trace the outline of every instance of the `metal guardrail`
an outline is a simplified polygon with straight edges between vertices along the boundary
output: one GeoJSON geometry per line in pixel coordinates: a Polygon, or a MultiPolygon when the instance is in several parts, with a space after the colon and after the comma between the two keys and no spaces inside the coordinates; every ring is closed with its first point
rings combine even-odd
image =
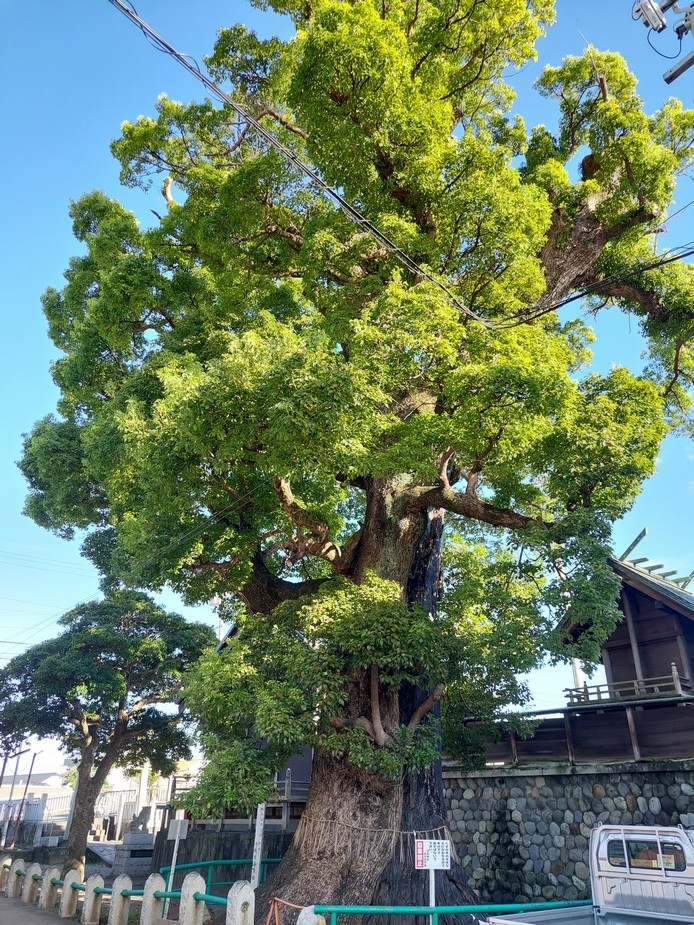
{"type": "MultiPolygon", "coordinates": [[[[515,904],[475,904],[455,906],[389,906],[316,904],[313,908],[316,914],[330,916],[330,925],[337,925],[338,915],[420,915],[429,917],[433,925],[439,925],[440,916],[516,913],[531,911],[578,907],[592,905],[592,900],[578,901],[558,901],[515,904]]],[[[215,860],[181,865],[184,869],[207,867],[209,872],[216,866],[233,866],[251,862],[244,859],[232,859],[224,861],[215,860]]],[[[196,892],[192,894],[193,901],[211,905],[228,906],[228,897],[221,897],[208,892],[196,892]]],[[[152,895],[158,899],[181,899],[182,890],[156,890],[152,895]]],[[[115,894],[124,897],[144,897],[146,890],[121,889],[115,894]]],[[[88,892],[88,884],[77,882],[69,882],[70,890],[88,892]]],[[[96,886],[91,888],[95,894],[113,896],[113,889],[96,886]]],[[[54,886],[65,888],[65,881],[53,876],[49,882],[54,886]]],[[[13,872],[18,877],[27,877],[28,870],[17,869],[13,872]]],[[[264,859],[264,863],[278,863],[279,859],[264,859]]],[[[43,880],[42,875],[32,874],[33,880],[43,880]]],[[[162,867],[162,874],[168,869],[162,867]]]]}
{"type": "MultiPolygon", "coordinates": [[[[206,893],[211,895],[214,886],[231,886],[235,881],[213,881],[212,878],[215,867],[239,866],[244,865],[252,865],[252,859],[219,859],[210,861],[190,862],[176,865],[176,871],[200,870],[202,868],[207,868],[206,883],[206,893]]],[[[281,858],[262,858],[261,863],[261,872],[260,883],[264,882],[267,865],[280,863],[281,858]]],[[[159,868],[159,873],[166,878],[171,870],[171,865],[159,868]]]]}
{"type": "Polygon", "coordinates": [[[314,905],[314,911],[319,915],[330,915],[330,925],[337,925],[337,915],[415,915],[430,916],[433,925],[438,925],[439,916],[452,915],[468,915],[517,913],[547,909],[557,909],[592,905],[592,899],[581,901],[562,901],[514,904],[475,904],[456,906],[384,906],[314,905]]]}

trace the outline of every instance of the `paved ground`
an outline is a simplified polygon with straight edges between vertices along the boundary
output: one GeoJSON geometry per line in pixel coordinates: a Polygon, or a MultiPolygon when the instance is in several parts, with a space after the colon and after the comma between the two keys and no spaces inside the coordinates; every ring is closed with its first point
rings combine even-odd
{"type": "Polygon", "coordinates": [[[36,906],[23,904],[19,899],[8,899],[0,894],[0,925],[37,925],[37,923],[51,923],[55,925],[64,920],[58,919],[56,912],[38,910],[36,906]]]}

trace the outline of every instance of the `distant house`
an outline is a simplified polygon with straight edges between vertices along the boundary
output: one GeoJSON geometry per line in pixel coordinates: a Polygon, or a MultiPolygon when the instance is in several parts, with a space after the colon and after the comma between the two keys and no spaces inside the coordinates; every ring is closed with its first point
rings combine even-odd
{"type": "Polygon", "coordinates": [[[647,559],[624,560],[611,557],[610,564],[622,581],[619,605],[623,618],[601,648],[606,680],[603,684],[587,684],[565,691],[567,704],[564,708],[530,714],[538,723],[534,735],[525,740],[510,734],[488,748],[487,762],[494,766],[534,764],[552,762],[575,764],[694,758],[694,596],[686,590],[690,579],[673,579],[674,572],[657,573],[663,565],[649,565],[647,559]]]}
{"type": "MultiPolygon", "coordinates": [[[[45,793],[52,794],[64,792],[71,792],[72,788],[66,786],[62,774],[58,772],[39,772],[30,774],[27,791],[39,796],[45,793]]],[[[27,772],[17,774],[13,787],[13,780],[14,776],[12,771],[6,770],[0,789],[0,802],[9,798],[10,790],[14,790],[13,795],[15,799],[19,798],[27,785],[27,772]]]]}

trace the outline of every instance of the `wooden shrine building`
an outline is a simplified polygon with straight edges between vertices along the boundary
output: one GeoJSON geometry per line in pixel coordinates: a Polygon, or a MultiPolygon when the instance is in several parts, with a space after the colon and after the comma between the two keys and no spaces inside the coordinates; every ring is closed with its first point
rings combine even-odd
{"type": "Polygon", "coordinates": [[[567,705],[559,709],[525,714],[538,722],[534,734],[526,740],[509,733],[487,750],[487,766],[528,765],[550,762],[578,764],[694,758],[694,596],[686,590],[690,579],[672,579],[674,572],[656,573],[662,566],[649,566],[646,559],[613,559],[609,562],[622,581],[619,605],[623,618],[601,649],[607,683],[582,686],[565,690],[567,705]]]}

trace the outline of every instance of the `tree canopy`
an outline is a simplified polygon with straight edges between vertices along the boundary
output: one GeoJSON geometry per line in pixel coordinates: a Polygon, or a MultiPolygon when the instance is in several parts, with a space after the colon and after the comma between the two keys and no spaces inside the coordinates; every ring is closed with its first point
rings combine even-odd
{"type": "Polygon", "coordinates": [[[0,726],[22,735],[32,734],[57,740],[66,754],[77,761],[77,795],[67,848],[68,863],[83,863],[88,830],[92,823],[95,801],[112,767],[140,768],[147,760],[156,772],[171,773],[178,759],[190,756],[190,734],[180,726],[181,715],[175,704],[180,698],[182,674],[215,639],[211,628],[165,611],[145,594],[120,591],[101,601],[80,604],[58,620],[64,629],[60,635],[31,647],[0,670],[0,726]]]}
{"type": "MultiPolygon", "coordinates": [[[[163,177],[167,211],[149,228],[104,193],[91,192],[71,205],[74,232],[83,249],[67,269],[65,286],[43,297],[51,338],[62,353],[52,372],[61,394],[57,415],[41,420],[27,437],[21,467],[29,484],[28,515],[63,536],[86,530],[85,552],[102,570],[107,586],[174,587],[192,602],[220,595],[240,630],[235,644],[192,676],[187,693],[209,736],[209,797],[248,804],[261,794],[268,773],[300,740],[313,742],[333,777],[349,766],[377,781],[424,773],[438,749],[438,703],[452,744],[467,749],[459,718],[524,698],[516,676],[547,651],[593,658],[617,618],[617,580],[606,564],[612,523],[631,507],[669,429],[688,428],[694,274],[689,264],[653,265],[654,242],[680,173],[691,167],[694,114],[673,99],[654,115],[644,113],[633,76],[620,56],[591,49],[543,72],[537,90],[558,104],[558,126],[526,128],[503,72],[533,57],[535,42],[553,16],[551,0],[404,0],[360,2],[273,0],[262,4],[292,18],[296,28],[291,40],[263,39],[238,24],[221,30],[208,69],[294,156],[287,158],[237,114],[208,102],[185,104],[160,96],[154,116],[127,123],[112,147],[125,185],[146,187],[163,177]],[[590,370],[591,333],[579,302],[558,310],[580,292],[593,312],[617,308],[634,316],[651,346],[648,364],[641,372],[616,365],[604,376],[590,370]],[[380,231],[376,238],[318,191],[292,158],[308,163],[380,231]]],[[[422,829],[383,795],[382,829],[422,829]]],[[[321,818],[339,827],[339,809],[326,800],[321,818]]],[[[330,788],[314,762],[315,791],[330,788]]]]}

